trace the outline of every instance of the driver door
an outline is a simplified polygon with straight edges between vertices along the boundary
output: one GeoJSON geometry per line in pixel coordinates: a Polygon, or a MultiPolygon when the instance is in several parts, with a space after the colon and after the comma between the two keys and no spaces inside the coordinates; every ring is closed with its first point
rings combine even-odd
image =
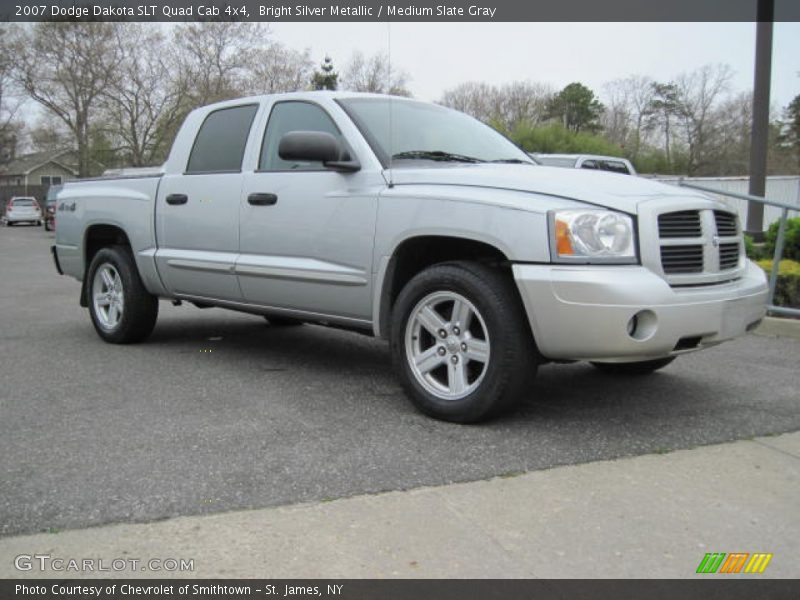
{"type": "Polygon", "coordinates": [[[322,106],[312,102],[291,100],[274,103],[265,129],[257,171],[245,173],[239,211],[240,251],[236,269],[245,302],[261,306],[297,310],[316,316],[334,316],[346,321],[357,321],[366,324],[371,321],[372,255],[379,186],[383,181],[379,173],[339,172],[324,167],[321,163],[284,161],[277,155],[280,137],[291,131],[323,131],[334,135],[344,148],[348,146],[335,122],[322,106]]]}

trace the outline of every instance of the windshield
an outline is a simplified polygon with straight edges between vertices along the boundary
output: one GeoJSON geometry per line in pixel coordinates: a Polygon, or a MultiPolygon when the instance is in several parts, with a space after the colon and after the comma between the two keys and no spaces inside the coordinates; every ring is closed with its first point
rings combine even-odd
{"type": "Polygon", "coordinates": [[[468,115],[441,106],[420,102],[385,98],[352,98],[339,101],[362,132],[384,166],[389,166],[390,160],[393,167],[416,166],[418,161],[451,162],[455,163],[504,162],[535,164],[528,155],[499,133],[468,115]]]}
{"type": "Polygon", "coordinates": [[[535,158],[541,164],[547,166],[569,167],[570,168],[575,167],[577,159],[573,157],[557,157],[537,155],[535,158]]]}
{"type": "Polygon", "coordinates": [[[22,198],[18,198],[13,200],[13,205],[19,207],[29,207],[34,205],[34,203],[33,199],[22,198]]]}

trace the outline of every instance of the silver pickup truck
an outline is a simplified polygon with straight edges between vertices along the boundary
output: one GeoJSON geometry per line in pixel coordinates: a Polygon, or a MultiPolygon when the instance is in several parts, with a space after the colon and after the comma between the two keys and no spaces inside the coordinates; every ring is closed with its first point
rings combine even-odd
{"type": "Polygon", "coordinates": [[[274,326],[312,322],[362,331],[389,340],[396,373],[416,407],[432,417],[459,422],[481,421],[536,393],[530,382],[540,363],[583,360],[614,374],[644,374],[666,366],[680,354],[705,348],[744,334],[764,317],[767,288],[764,273],[744,257],[740,223],[731,208],[702,194],[633,177],[588,170],[570,170],[540,166],[494,130],[461,113],[433,104],[385,96],[339,92],[309,92],[236,99],[197,109],[186,118],[162,170],[123,171],[116,177],[67,183],[59,195],[57,239],[53,251],[57,269],[82,281],[80,296],[101,339],[117,344],[144,340],[156,324],[159,298],[234,309],[266,317],[274,326]]]}

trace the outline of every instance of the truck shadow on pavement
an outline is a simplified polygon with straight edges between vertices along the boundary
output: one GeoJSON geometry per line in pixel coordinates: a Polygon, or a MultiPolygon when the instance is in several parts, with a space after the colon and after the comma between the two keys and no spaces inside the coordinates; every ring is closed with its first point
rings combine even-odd
{"type": "MultiPolygon", "coordinates": [[[[232,320],[201,317],[160,322],[148,343],[183,354],[202,353],[205,349],[217,367],[237,378],[248,380],[281,372],[303,375],[302,382],[319,381],[331,384],[331,395],[337,394],[337,380],[346,381],[348,390],[358,390],[393,412],[414,413],[393,373],[387,343],[367,336],[314,325],[295,327],[272,327],[257,316],[232,320]]],[[[523,428],[532,424],[590,420],[620,421],[635,429],[637,425],[658,422],[663,426],[699,415],[729,409],[756,391],[756,383],[748,390],[714,369],[702,369],[703,359],[701,354],[699,358],[683,357],[662,371],[646,376],[618,376],[602,373],[587,363],[541,365],[533,385],[517,410],[482,426],[523,428]]]]}

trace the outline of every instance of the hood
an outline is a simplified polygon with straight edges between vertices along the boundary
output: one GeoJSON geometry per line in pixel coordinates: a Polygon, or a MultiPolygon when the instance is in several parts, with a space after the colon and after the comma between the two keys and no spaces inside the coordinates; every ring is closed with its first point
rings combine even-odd
{"type": "Polygon", "coordinates": [[[431,168],[396,168],[391,170],[391,179],[394,185],[442,185],[519,191],[551,196],[590,204],[636,215],[638,204],[647,200],[670,198],[708,198],[704,194],[638,177],[594,170],[511,164],[464,164],[445,163],[431,168]]]}

